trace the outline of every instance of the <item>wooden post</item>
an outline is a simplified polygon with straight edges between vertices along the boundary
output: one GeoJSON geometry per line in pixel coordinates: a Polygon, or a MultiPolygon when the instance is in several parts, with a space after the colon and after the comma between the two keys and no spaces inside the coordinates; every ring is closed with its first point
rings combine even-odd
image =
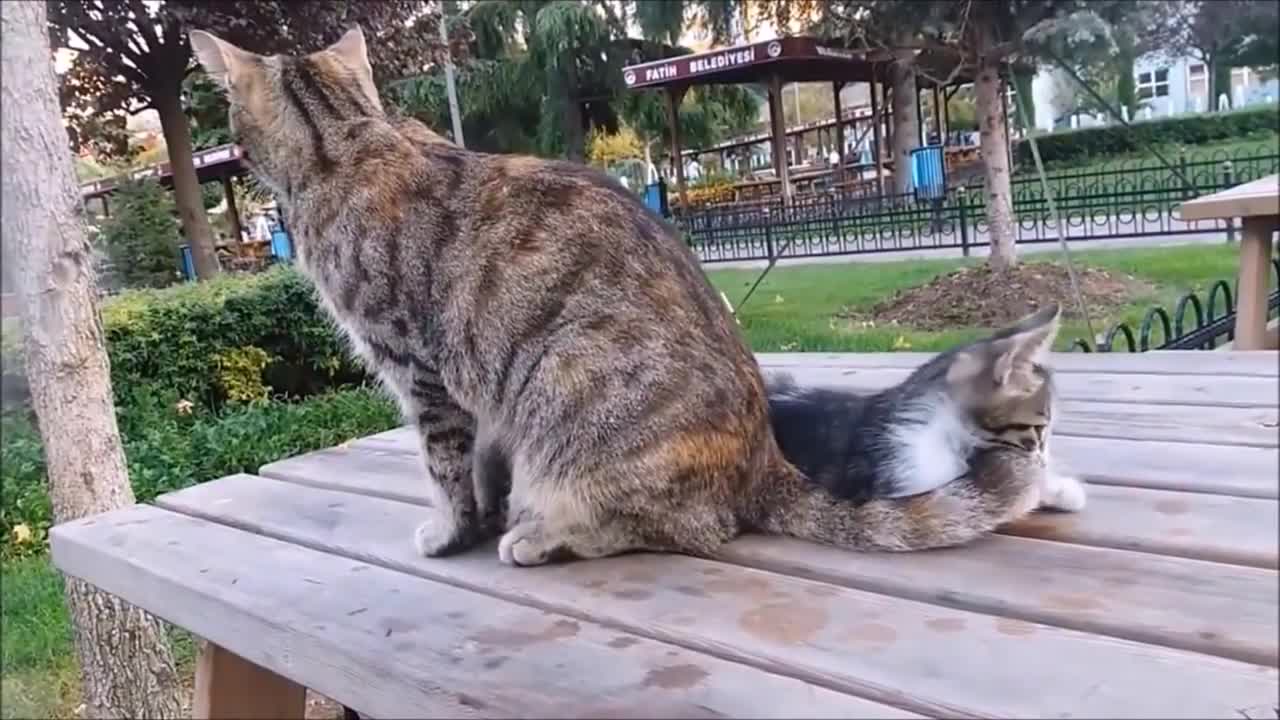
{"type": "Polygon", "coordinates": [[[238,243],[242,242],[242,227],[234,192],[232,180],[230,175],[224,175],[221,180],[227,205],[227,211],[229,215],[232,234],[234,243],[238,243]]]}
{"type": "Polygon", "coordinates": [[[873,158],[875,165],[875,177],[878,196],[883,196],[883,170],[881,160],[881,154],[883,138],[878,96],[877,82],[873,73],[869,83],[869,92],[872,114],[873,146],[874,144],[873,158]]]}
{"type": "Polygon", "coordinates": [[[199,720],[295,720],[305,717],[305,687],[252,663],[216,645],[205,642],[201,647],[196,666],[193,717],[199,720]]]}
{"type": "Polygon", "coordinates": [[[780,76],[775,74],[770,77],[768,88],[771,136],[773,143],[774,167],[776,176],[779,181],[784,203],[790,204],[792,196],[786,152],[785,119],[783,111],[782,85],[780,76]]]}
{"type": "Polygon", "coordinates": [[[917,88],[914,99],[915,101],[915,111],[917,123],[917,131],[918,135],[917,142],[918,146],[922,146],[926,144],[926,138],[925,127],[923,121],[923,114],[920,90],[917,88]]]}
{"type": "Polygon", "coordinates": [[[688,87],[673,87],[667,89],[667,104],[668,118],[671,134],[671,161],[683,212],[688,212],[687,189],[684,174],[681,146],[681,135],[678,110],[684,96],[687,91],[688,87]]]}
{"type": "Polygon", "coordinates": [[[1270,271],[1270,259],[1272,247],[1272,234],[1276,227],[1277,219],[1273,216],[1243,217],[1243,230],[1240,245],[1240,265],[1238,283],[1237,312],[1233,350],[1267,350],[1268,341],[1266,328],[1267,318],[1267,299],[1270,271]]]}
{"type": "Polygon", "coordinates": [[[845,84],[843,81],[837,81],[832,83],[835,120],[835,146],[839,159],[836,165],[834,181],[839,184],[844,182],[845,158],[845,139],[842,107],[841,92],[845,84]]]}

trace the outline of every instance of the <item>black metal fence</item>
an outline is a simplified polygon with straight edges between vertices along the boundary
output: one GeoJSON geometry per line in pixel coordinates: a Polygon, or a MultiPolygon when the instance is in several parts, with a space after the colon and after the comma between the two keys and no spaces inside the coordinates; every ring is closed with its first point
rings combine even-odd
{"type": "MultiPolygon", "coordinates": [[[[967,256],[972,248],[990,244],[982,185],[951,189],[940,201],[917,201],[912,195],[878,196],[871,190],[834,189],[800,196],[787,206],[778,198],[699,208],[677,214],[674,219],[703,262],[811,257],[899,251],[957,249],[967,256]]],[[[1069,241],[1221,233],[1232,236],[1235,228],[1223,220],[1185,222],[1175,217],[1173,210],[1181,202],[1280,171],[1280,152],[1265,147],[1254,152],[1183,154],[1174,158],[1182,177],[1154,160],[1120,162],[1084,170],[1062,170],[1047,175],[1069,241]]],[[[1038,177],[1024,177],[1013,180],[1016,239],[1021,245],[1057,241],[1056,219],[1052,217],[1038,177]]]]}
{"type": "MultiPolygon", "coordinates": [[[[1237,293],[1228,281],[1220,280],[1211,285],[1204,302],[1195,291],[1185,294],[1178,300],[1171,315],[1163,306],[1152,306],[1140,321],[1136,337],[1132,327],[1124,322],[1113,325],[1095,345],[1084,339],[1078,338],[1073,341],[1073,350],[1088,352],[1111,352],[1115,351],[1144,352],[1150,350],[1212,350],[1224,341],[1231,342],[1234,338],[1237,293]]],[[[1273,274],[1272,287],[1277,288],[1268,295],[1268,317],[1273,317],[1280,309],[1280,259],[1271,258],[1271,267],[1273,274]]]]}

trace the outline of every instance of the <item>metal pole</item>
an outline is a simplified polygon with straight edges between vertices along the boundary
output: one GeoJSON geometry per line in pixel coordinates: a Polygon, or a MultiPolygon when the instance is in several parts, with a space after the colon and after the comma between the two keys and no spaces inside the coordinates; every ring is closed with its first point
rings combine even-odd
{"type": "Polygon", "coordinates": [[[455,70],[450,51],[447,24],[448,14],[453,2],[446,2],[443,7],[439,25],[440,40],[444,46],[446,87],[452,123],[454,143],[460,147],[465,147],[460,111],[457,97],[455,79],[455,70]]]}

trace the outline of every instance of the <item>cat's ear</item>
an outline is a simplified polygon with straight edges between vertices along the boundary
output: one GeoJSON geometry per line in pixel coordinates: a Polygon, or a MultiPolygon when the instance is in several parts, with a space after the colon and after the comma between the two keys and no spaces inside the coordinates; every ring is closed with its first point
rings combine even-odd
{"type": "Polygon", "coordinates": [[[225,89],[229,89],[234,78],[242,72],[253,61],[254,54],[240,48],[205,31],[193,30],[188,34],[194,55],[211,79],[225,89]]]}
{"type": "Polygon", "coordinates": [[[1052,303],[998,334],[992,341],[993,355],[993,379],[997,385],[1005,383],[1015,367],[1029,363],[1041,361],[1049,352],[1057,335],[1061,310],[1059,305],[1052,303]]]}
{"type": "Polygon", "coordinates": [[[344,65],[356,73],[359,84],[362,90],[366,95],[378,108],[382,107],[373,79],[373,74],[363,30],[357,25],[348,30],[340,39],[326,49],[326,52],[334,56],[344,65]]]}

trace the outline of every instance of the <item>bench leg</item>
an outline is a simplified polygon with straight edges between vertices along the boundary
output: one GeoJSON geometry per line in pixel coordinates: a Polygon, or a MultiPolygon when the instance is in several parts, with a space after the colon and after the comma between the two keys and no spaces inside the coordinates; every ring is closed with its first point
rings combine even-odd
{"type": "Polygon", "coordinates": [[[1276,219],[1268,217],[1244,218],[1242,240],[1240,247],[1240,271],[1237,292],[1237,313],[1233,350],[1261,350],[1266,348],[1267,342],[1266,322],[1268,281],[1270,276],[1271,237],[1276,219]]]}
{"type": "Polygon", "coordinates": [[[277,674],[252,663],[212,643],[205,642],[202,646],[197,660],[193,709],[193,717],[202,720],[298,720],[305,716],[305,688],[277,674]]]}

